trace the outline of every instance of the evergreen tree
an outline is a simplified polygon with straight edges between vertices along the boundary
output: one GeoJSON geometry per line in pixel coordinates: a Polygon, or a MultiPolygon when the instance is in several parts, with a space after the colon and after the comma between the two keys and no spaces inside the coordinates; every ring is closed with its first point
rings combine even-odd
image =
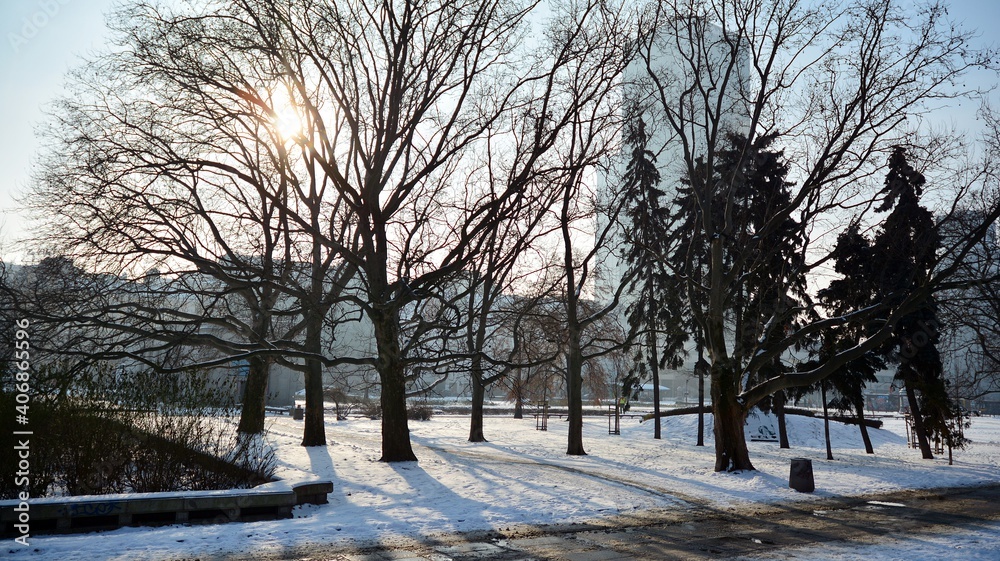
{"type": "MultiPolygon", "coordinates": [[[[824,406],[829,405],[842,412],[852,412],[857,419],[867,454],[874,454],[874,449],[865,423],[864,412],[864,397],[863,392],[869,383],[875,383],[877,379],[875,373],[887,367],[884,358],[875,352],[869,352],[859,359],[846,363],[835,371],[825,380],[827,388],[832,389],[839,396],[828,401],[824,397],[824,406]]],[[[855,339],[847,335],[848,329],[840,332],[830,331],[823,335],[821,344],[812,351],[813,358],[799,366],[803,370],[810,370],[845,349],[857,343],[855,339]]],[[[822,389],[819,384],[802,388],[802,393],[812,392],[822,389]]]]}
{"type": "MultiPolygon", "coordinates": [[[[872,302],[886,302],[892,307],[901,302],[930,276],[940,241],[931,212],[922,206],[919,201],[926,181],[923,175],[908,164],[904,148],[896,146],[890,156],[885,186],[880,193],[884,198],[876,211],[891,213],[870,243],[855,224],[839,237],[835,254],[836,270],[845,277],[833,282],[822,295],[834,311],[842,309],[860,309],[872,302]]],[[[938,346],[940,338],[936,301],[930,297],[896,323],[891,338],[877,351],[878,359],[897,364],[896,378],[904,384],[915,433],[924,459],[933,459],[930,441],[934,437],[960,446],[951,429],[958,411],[949,397],[938,346]]],[[[847,325],[847,340],[860,338],[878,329],[887,318],[883,316],[862,326],[847,325]]]]}
{"type": "MultiPolygon", "coordinates": [[[[803,251],[805,236],[799,223],[789,216],[781,219],[771,228],[767,224],[775,219],[776,210],[790,205],[792,183],[785,181],[788,171],[782,152],[768,149],[777,140],[775,135],[763,136],[750,143],[741,135],[730,135],[730,147],[721,153],[720,175],[724,177],[730,174],[741,179],[735,199],[739,203],[732,211],[734,223],[739,230],[728,254],[735,255],[747,248],[754,254],[751,260],[754,264],[736,295],[733,311],[737,339],[734,353],[744,364],[758,347],[775,338],[782,338],[795,322],[800,302],[808,300],[803,251]]],[[[778,418],[779,447],[789,448],[784,411],[786,396],[783,390],[757,404],[764,411],[774,411],[778,418]]],[[[772,361],[756,371],[750,383],[782,375],[790,369],[776,356],[772,361]]]]}
{"type": "MultiPolygon", "coordinates": [[[[685,277],[701,279],[710,257],[710,240],[699,225],[703,222],[702,213],[713,213],[712,223],[727,225],[719,237],[723,246],[723,267],[732,268],[736,259],[750,264],[734,292],[728,319],[735,331],[735,343],[732,361],[738,368],[750,361],[759,347],[776,338],[784,337],[785,332],[795,321],[800,301],[807,298],[802,250],[805,236],[799,223],[787,216],[779,217],[776,211],[789,205],[791,184],[785,180],[788,172],[782,152],[769,149],[776,139],[773,134],[750,141],[739,134],[730,134],[713,171],[700,161],[696,171],[701,177],[683,179],[675,203],[676,213],[671,217],[678,230],[685,233],[686,241],[669,257],[672,267],[685,277]],[[700,199],[690,185],[715,182],[721,185],[711,200],[700,199]]],[[[780,374],[786,367],[776,358],[755,373],[755,379],[763,379],[780,374]]],[[[784,393],[773,400],[779,413],[783,445],[787,447],[787,436],[783,421],[784,393]]],[[[705,294],[694,291],[687,296],[689,306],[703,308],[705,294]]],[[[691,321],[701,361],[703,355],[701,330],[695,321],[691,321]]],[[[738,394],[744,381],[737,375],[727,381],[738,394]]],[[[769,401],[762,404],[765,410],[772,406],[769,401]]],[[[687,286],[703,286],[699,280],[687,286]]],[[[713,403],[718,403],[717,396],[713,394],[713,403]]]]}
{"type": "MultiPolygon", "coordinates": [[[[869,283],[876,265],[872,245],[860,231],[858,224],[852,223],[838,238],[837,245],[833,252],[835,260],[835,271],[843,276],[819,292],[820,301],[834,317],[871,305],[875,294],[869,283]]],[[[867,453],[873,454],[874,450],[864,420],[864,401],[863,392],[869,383],[878,382],[875,373],[887,367],[883,352],[870,351],[861,358],[847,363],[830,375],[829,382],[841,396],[833,405],[842,411],[851,411],[858,417],[860,429],[867,453]]],[[[865,327],[849,323],[837,330],[831,330],[823,335],[822,344],[813,352],[820,362],[855,344],[868,333],[865,327]]]]}
{"type": "Polygon", "coordinates": [[[681,324],[681,312],[680,283],[665,269],[659,256],[668,232],[669,211],[659,203],[665,193],[657,186],[661,178],[656,165],[655,156],[647,147],[649,137],[641,116],[630,121],[626,142],[632,149],[623,180],[625,214],[630,223],[625,235],[626,245],[625,261],[633,274],[630,290],[634,297],[626,311],[629,325],[633,333],[644,333],[643,343],[639,344],[633,367],[623,381],[623,395],[636,394],[648,374],[652,382],[655,424],[653,438],[661,438],[659,367],[679,368],[686,336],[681,324]]]}

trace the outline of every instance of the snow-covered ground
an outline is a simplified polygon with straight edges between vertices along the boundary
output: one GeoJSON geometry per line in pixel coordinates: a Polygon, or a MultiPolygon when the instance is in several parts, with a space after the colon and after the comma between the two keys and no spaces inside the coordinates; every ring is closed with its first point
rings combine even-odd
{"type": "MultiPolygon", "coordinates": [[[[606,417],[585,418],[585,457],[565,456],[567,422],[550,418],[547,431],[535,431],[535,420],[486,417],[487,444],[467,443],[468,417],[438,416],[427,422],[411,422],[411,435],[419,463],[380,464],[380,422],[360,419],[327,422],[328,447],[307,449],[299,446],[302,424],[287,417],[272,418],[269,439],[279,460],[278,476],[288,479],[324,477],[335,482],[329,505],[297,507],[293,519],[236,524],[127,528],[109,532],[59,536],[32,536],[29,549],[10,541],[0,551],[11,559],[171,559],[226,553],[276,553],[311,544],[350,544],[526,525],[572,523],[616,516],[652,513],[697,504],[738,508],[749,503],[795,501],[905,489],[1000,483],[1000,418],[975,418],[967,435],[973,442],[968,449],[956,451],[954,466],[945,459],[926,461],[906,446],[903,419],[888,418],[884,430],[871,430],[876,455],[865,455],[858,428],[832,423],[835,461],[826,461],[821,419],[788,417],[792,449],[781,451],[776,443],[752,442],[749,449],[757,471],[737,474],[715,473],[710,428],[704,448],[694,447],[696,416],[664,418],[662,441],[652,439],[653,423],[624,419],[620,435],[609,435],[606,417]],[[803,495],[788,488],[789,459],[797,457],[811,458],[817,492],[803,495]]],[[[925,539],[920,546],[939,553],[961,545],[987,544],[994,557],[1000,542],[998,525],[988,525],[973,532],[925,539]]],[[[899,544],[888,544],[873,551],[844,546],[843,551],[824,545],[821,552],[829,559],[884,558],[882,547],[904,552],[899,544]]],[[[820,550],[791,550],[801,559],[819,558],[820,550]]],[[[974,560],[978,545],[961,551],[974,560]]],[[[920,558],[912,551],[898,556],[911,561],[920,558]]]]}

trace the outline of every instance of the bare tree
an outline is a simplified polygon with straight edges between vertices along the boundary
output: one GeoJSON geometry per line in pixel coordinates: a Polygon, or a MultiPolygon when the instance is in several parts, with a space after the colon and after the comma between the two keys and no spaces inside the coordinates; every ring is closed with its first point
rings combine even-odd
{"type": "MultiPolygon", "coordinates": [[[[535,6],[506,2],[451,2],[418,0],[395,4],[362,3],[319,5],[303,2],[253,4],[256,13],[274,13],[272,20],[304,68],[288,68],[288,74],[302,79],[303,92],[321,91],[322,105],[301,94],[301,106],[319,134],[299,140],[297,147],[311,155],[345,205],[357,245],[350,246],[320,230],[313,233],[359,271],[363,312],[372,324],[377,351],[374,363],[381,379],[383,457],[386,462],[415,460],[409,440],[405,409],[407,375],[430,358],[407,355],[401,347],[401,310],[426,295],[438,295],[479,257],[497,225],[532,207],[549,208],[541,199],[551,192],[550,183],[537,180],[541,169],[548,167],[548,154],[565,141],[591,91],[574,89],[561,82],[574,72],[601,68],[594,56],[585,56],[587,64],[579,64],[581,46],[599,52],[598,34],[592,25],[585,43],[579,43],[581,32],[544,34],[533,57],[524,45],[528,14],[535,6]],[[515,150],[492,150],[490,145],[497,129],[517,138],[515,150]],[[495,170],[502,170],[502,181],[496,181],[495,170]],[[339,129],[326,123],[336,117],[339,129]]],[[[589,14],[598,12],[596,3],[583,9],[589,14]]]]}
{"type": "Polygon", "coordinates": [[[552,210],[559,228],[556,252],[560,279],[559,301],[564,307],[560,314],[565,323],[565,369],[569,414],[568,455],[585,455],[582,437],[582,397],[584,364],[621,346],[625,342],[600,331],[598,323],[614,311],[630,279],[624,279],[612,289],[613,297],[599,303],[584,294],[599,287],[596,275],[599,261],[616,230],[615,218],[620,213],[623,201],[621,193],[598,194],[589,174],[600,168],[605,175],[620,155],[620,136],[624,123],[622,76],[626,65],[633,55],[633,44],[622,40],[631,29],[629,14],[603,3],[588,5],[568,5],[554,19],[553,35],[568,38],[557,47],[575,54],[556,74],[560,85],[573,93],[574,103],[567,114],[570,121],[556,152],[564,172],[553,180],[559,197],[552,210]],[[590,232],[593,237],[583,239],[579,232],[590,232]]]}
{"type": "MultiPolygon", "coordinates": [[[[343,360],[370,361],[380,375],[384,461],[413,461],[405,410],[408,376],[427,371],[437,359],[408,353],[435,343],[403,340],[403,311],[429,297],[445,302],[448,285],[479,256],[497,225],[528,209],[545,212],[551,181],[539,181],[540,171],[566,162],[546,155],[562,142],[580,138],[581,109],[609,90],[614,72],[591,73],[609,61],[621,65],[621,48],[602,48],[603,34],[596,22],[543,35],[537,56],[525,56],[526,17],[535,5],[417,0],[394,4],[243,0],[226,5],[169,7],[137,2],[117,15],[119,48],[91,63],[78,78],[79,91],[66,101],[56,134],[76,152],[55,158],[36,199],[41,207],[57,208],[49,225],[93,261],[88,266],[127,270],[160,264],[171,275],[189,269],[221,279],[226,290],[267,290],[298,303],[303,343],[288,344],[287,334],[269,335],[259,354],[294,348],[305,363],[307,394],[306,445],[322,444],[321,365],[343,360]],[[321,323],[334,300],[351,297],[374,331],[375,357],[328,357],[321,352],[321,323]],[[491,148],[496,130],[513,139],[514,151],[491,148]],[[194,267],[177,269],[173,264],[178,256],[194,267]],[[588,84],[576,80],[589,73],[597,76],[588,84]],[[258,255],[278,268],[260,267],[258,255]]],[[[605,12],[596,3],[580,9],[586,19],[605,12]]],[[[433,340],[443,331],[419,328],[433,340]]]]}
{"type": "Polygon", "coordinates": [[[327,180],[308,152],[292,153],[290,137],[307,134],[314,124],[296,115],[290,129],[289,112],[296,112],[285,71],[292,63],[276,38],[246,5],[195,15],[141,3],[126,7],[111,19],[117,33],[118,48],[93,60],[73,77],[72,92],[57,105],[50,130],[52,150],[45,161],[29,203],[45,220],[39,241],[60,248],[91,270],[134,279],[119,285],[117,298],[103,307],[77,311],[81,331],[109,330],[118,334],[104,343],[105,357],[125,357],[154,363],[167,348],[207,346],[220,352],[194,358],[185,368],[212,367],[238,359],[249,360],[250,369],[241,431],[251,434],[263,429],[263,409],[269,364],[278,359],[307,372],[307,411],[303,445],[324,444],[321,365],[338,362],[323,355],[320,335],[328,310],[342,298],[356,267],[317,241],[314,231],[322,225],[328,237],[345,237],[342,204],[325,192],[327,180]]]}
{"type": "MultiPolygon", "coordinates": [[[[1000,320],[1000,248],[997,244],[997,236],[995,227],[965,258],[949,289],[937,295],[938,312],[941,323],[942,349],[949,358],[947,372],[954,397],[971,401],[979,400],[992,393],[1000,392],[1000,320]]],[[[982,219],[983,206],[973,201],[964,201],[964,207],[942,219],[941,226],[943,242],[948,243],[982,219]]]]}

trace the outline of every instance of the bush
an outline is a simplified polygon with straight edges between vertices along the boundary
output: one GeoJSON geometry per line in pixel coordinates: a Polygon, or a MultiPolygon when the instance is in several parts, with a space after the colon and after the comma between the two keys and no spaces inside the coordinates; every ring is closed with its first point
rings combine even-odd
{"type": "Polygon", "coordinates": [[[370,400],[361,404],[361,414],[373,420],[379,420],[382,416],[382,408],[379,402],[374,400],[370,400]]]}
{"type": "MultiPolygon", "coordinates": [[[[14,498],[19,491],[28,490],[32,497],[139,492],[172,491],[249,487],[271,479],[276,463],[269,449],[237,442],[234,426],[221,420],[233,412],[221,402],[218,391],[185,378],[147,373],[122,374],[96,368],[74,382],[69,391],[54,395],[36,394],[30,402],[31,456],[31,484],[26,490],[15,478],[17,454],[0,454],[0,498],[14,498]]],[[[0,390],[0,413],[6,418],[14,417],[15,395],[0,390]]],[[[15,445],[11,432],[0,433],[0,445],[8,451],[15,445]]]]}
{"type": "Polygon", "coordinates": [[[419,404],[417,405],[410,405],[407,409],[407,416],[409,420],[429,421],[433,415],[433,409],[427,404],[419,404]]]}
{"type": "Polygon", "coordinates": [[[336,418],[339,421],[347,420],[348,417],[359,404],[357,400],[342,389],[334,386],[328,386],[323,389],[324,400],[334,402],[336,418]]]}

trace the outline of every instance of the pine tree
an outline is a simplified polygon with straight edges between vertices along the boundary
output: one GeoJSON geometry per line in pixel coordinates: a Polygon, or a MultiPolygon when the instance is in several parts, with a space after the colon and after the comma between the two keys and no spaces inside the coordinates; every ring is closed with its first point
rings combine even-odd
{"type": "MultiPolygon", "coordinates": [[[[863,308],[871,304],[874,294],[869,283],[876,265],[871,244],[861,233],[858,224],[852,223],[839,237],[833,253],[835,260],[835,271],[844,276],[831,282],[829,286],[818,293],[819,299],[832,316],[840,316],[854,310],[863,308]]],[[[873,454],[874,450],[864,420],[864,401],[863,392],[868,384],[878,382],[875,373],[887,367],[883,353],[871,350],[861,358],[846,364],[833,373],[828,380],[841,397],[833,405],[842,411],[852,411],[859,420],[859,426],[867,453],[873,454]]],[[[832,330],[823,335],[821,345],[813,353],[821,361],[854,344],[868,334],[865,326],[849,324],[837,330],[832,330]]]]}
{"type": "MultiPolygon", "coordinates": [[[[883,199],[877,211],[891,213],[870,243],[855,224],[841,235],[835,252],[836,270],[845,277],[833,282],[821,296],[829,302],[832,310],[860,309],[872,302],[887,302],[892,307],[901,302],[928,278],[934,265],[940,240],[931,212],[922,206],[919,200],[926,182],[925,177],[907,162],[904,148],[896,146],[889,158],[889,168],[881,195],[883,199]]],[[[896,323],[892,337],[877,351],[878,359],[897,364],[896,379],[903,382],[919,447],[924,458],[933,459],[930,440],[936,438],[960,445],[960,440],[954,437],[952,427],[958,411],[948,394],[941,358],[937,347],[940,337],[936,301],[930,297],[896,323]]],[[[882,317],[862,326],[848,326],[848,337],[856,340],[877,329],[886,318],[882,317]]]]}
{"type": "Polygon", "coordinates": [[[681,326],[681,312],[680,283],[663,267],[660,252],[668,232],[669,211],[661,205],[660,200],[666,194],[657,186],[661,178],[656,165],[655,156],[647,147],[649,137],[642,117],[636,117],[629,125],[626,143],[633,148],[623,179],[626,216],[630,223],[625,235],[626,247],[625,262],[635,274],[630,289],[635,298],[626,309],[628,322],[633,333],[645,333],[644,341],[638,347],[633,367],[623,381],[623,395],[635,394],[648,373],[652,381],[654,409],[654,438],[661,439],[659,368],[664,367],[679,368],[686,335],[681,326]]]}
{"type": "MultiPolygon", "coordinates": [[[[668,259],[680,276],[692,279],[701,279],[710,258],[710,244],[714,241],[723,245],[723,267],[730,270],[738,259],[746,270],[734,291],[729,319],[735,332],[736,342],[732,358],[732,368],[735,373],[752,358],[757,348],[776,338],[781,338],[796,319],[798,301],[807,298],[802,251],[804,235],[800,224],[790,217],[776,217],[777,210],[789,205],[791,184],[786,181],[788,171],[782,152],[769,149],[777,138],[772,135],[757,138],[752,142],[737,133],[727,135],[727,148],[719,153],[717,163],[711,171],[701,160],[696,167],[697,178],[685,177],[674,202],[676,210],[671,219],[677,231],[684,233],[685,240],[668,259]],[[704,234],[702,213],[711,213],[712,223],[727,225],[712,241],[704,234]],[[717,186],[704,191],[715,194],[710,199],[700,198],[693,188],[695,184],[717,186]]],[[[705,309],[706,294],[694,290],[686,296],[690,308],[705,309]]],[[[785,368],[778,359],[757,372],[757,379],[778,374],[785,368]]],[[[689,319],[701,362],[703,337],[697,320],[689,319]]],[[[739,393],[744,380],[736,374],[726,377],[732,393],[739,393]]],[[[719,396],[713,393],[713,404],[720,404],[719,396]]],[[[783,393],[776,407],[783,409],[783,393]]],[[[703,286],[700,280],[686,286],[703,286]]]]}

